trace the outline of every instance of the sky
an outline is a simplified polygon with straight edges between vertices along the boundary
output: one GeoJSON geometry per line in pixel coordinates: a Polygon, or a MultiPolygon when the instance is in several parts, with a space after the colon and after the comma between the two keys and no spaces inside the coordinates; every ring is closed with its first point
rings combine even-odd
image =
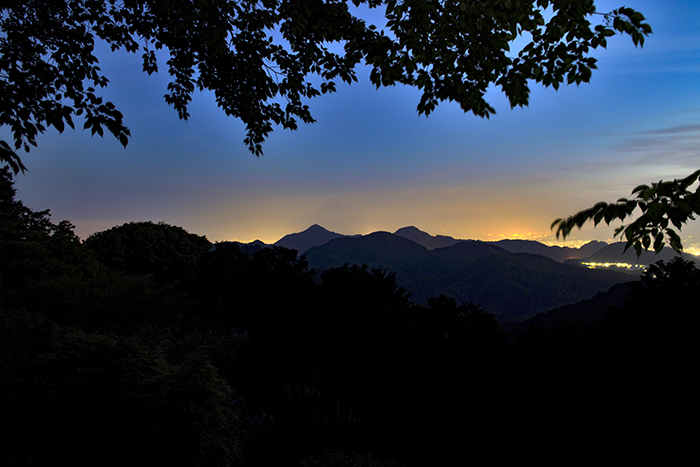
{"type": "MultiPolygon", "coordinates": [[[[315,223],[342,234],[365,234],[376,230],[393,231],[410,224],[429,233],[464,239],[497,240],[505,238],[529,238],[557,245],[549,226],[555,218],[568,216],[599,201],[615,201],[640,184],[683,177],[700,168],[700,3],[695,0],[596,1],[598,11],[605,12],[624,5],[641,11],[653,29],[643,48],[635,48],[629,36],[610,37],[607,48],[592,53],[599,61],[590,83],[553,90],[533,83],[529,107],[511,109],[502,95],[491,91],[487,98],[498,112],[487,120],[463,113],[456,104],[442,104],[427,118],[416,113],[419,91],[407,87],[376,88],[369,83],[367,69],[358,69],[359,82],[308,102],[316,122],[293,132],[279,128],[269,137],[258,159],[244,145],[244,125],[218,109],[211,92],[195,93],[188,122],[179,120],[175,111],[164,102],[168,75],[161,61],[162,72],[149,76],[141,71],[140,57],[123,53],[105,53],[99,62],[110,83],[103,93],[123,114],[132,136],[126,150],[112,136],[91,137],[89,131],[67,131],[59,135],[53,128],[37,138],[38,146],[22,158],[29,171],[17,178],[18,197],[33,210],[51,209],[53,221],[70,220],[80,238],[130,221],[164,222],[207,237],[211,241],[274,242],[286,234],[301,231],[315,223]]],[[[567,245],[575,245],[592,240],[612,241],[614,227],[597,227],[574,232],[567,245]]],[[[686,251],[700,252],[700,219],[682,229],[686,251]]]]}

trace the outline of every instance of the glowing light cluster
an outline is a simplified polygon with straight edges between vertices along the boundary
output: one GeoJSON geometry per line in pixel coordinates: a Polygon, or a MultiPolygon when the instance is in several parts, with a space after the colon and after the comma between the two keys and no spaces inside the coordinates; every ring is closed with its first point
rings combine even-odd
{"type": "MultiPolygon", "coordinates": [[[[593,241],[589,239],[585,240],[558,240],[554,240],[540,241],[542,243],[548,246],[552,246],[567,247],[577,249],[593,241]]],[[[610,239],[602,240],[607,243],[611,243],[610,239]]]]}
{"type": "Polygon", "coordinates": [[[646,265],[623,263],[605,263],[587,262],[583,262],[580,264],[591,269],[604,268],[616,267],[620,268],[624,268],[632,270],[640,270],[646,268],[646,265]]]}

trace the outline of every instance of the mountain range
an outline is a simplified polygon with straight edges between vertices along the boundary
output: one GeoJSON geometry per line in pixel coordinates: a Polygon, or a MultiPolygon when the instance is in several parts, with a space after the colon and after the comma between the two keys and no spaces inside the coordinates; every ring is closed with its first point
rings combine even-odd
{"type": "MultiPolygon", "coordinates": [[[[624,244],[618,243],[591,242],[578,249],[545,245],[536,241],[520,240],[503,240],[495,242],[456,239],[448,236],[434,236],[411,226],[400,229],[393,233],[380,231],[364,235],[349,236],[330,231],[318,225],[313,225],[305,231],[284,236],[273,245],[295,249],[306,257],[310,267],[319,272],[346,264],[366,265],[371,268],[380,268],[396,275],[397,283],[407,289],[415,303],[426,303],[429,298],[442,294],[453,297],[459,302],[479,303],[503,322],[515,322],[524,320],[543,312],[591,298],[617,284],[634,280],[638,277],[639,269],[633,273],[602,269],[595,270],[581,267],[581,262],[611,263],[630,262],[638,264],[648,264],[675,256],[670,248],[658,255],[651,253],[637,259],[632,249],[623,254],[624,244]]],[[[246,247],[258,249],[267,246],[260,242],[246,247]]]]}
{"type": "Polygon", "coordinates": [[[333,239],[343,237],[353,237],[330,231],[317,224],[314,224],[304,231],[298,233],[294,233],[286,235],[276,242],[274,245],[297,250],[300,255],[312,247],[322,245],[333,239]]]}
{"type": "MultiPolygon", "coordinates": [[[[644,251],[638,259],[633,248],[624,251],[624,241],[611,244],[599,241],[592,241],[579,248],[564,247],[547,245],[533,240],[511,239],[506,239],[487,243],[493,244],[511,253],[526,253],[542,255],[559,262],[565,262],[572,265],[580,265],[584,262],[591,263],[624,263],[642,265],[648,265],[660,260],[668,261],[678,254],[671,249],[666,247],[658,254],[644,251]]],[[[332,240],[339,238],[359,238],[363,235],[346,235],[330,231],[317,224],[315,224],[301,232],[286,235],[272,245],[298,250],[298,255],[303,255],[313,247],[323,245],[332,240]]],[[[413,226],[399,228],[393,235],[405,238],[430,250],[452,246],[461,242],[471,242],[475,240],[464,240],[442,235],[433,236],[413,226]]],[[[241,244],[251,246],[254,250],[265,246],[269,246],[258,240],[249,244],[241,244]]],[[[695,256],[684,254],[685,259],[697,260],[695,256]]]]}
{"type": "MultiPolygon", "coordinates": [[[[540,254],[551,258],[559,262],[572,259],[581,259],[586,258],[609,244],[604,242],[592,241],[578,249],[569,247],[549,246],[536,241],[528,240],[501,240],[493,243],[512,253],[525,253],[540,254]]],[[[362,237],[362,235],[346,235],[330,231],[317,224],[314,224],[302,232],[289,234],[276,241],[274,245],[298,250],[299,255],[305,254],[311,247],[323,245],[331,240],[338,238],[353,238],[362,237]]],[[[398,229],[393,234],[410,240],[430,250],[452,246],[460,242],[473,241],[457,239],[449,236],[439,235],[434,236],[413,226],[409,226],[398,229]]],[[[253,243],[259,246],[263,242],[257,241],[253,243]]]]}

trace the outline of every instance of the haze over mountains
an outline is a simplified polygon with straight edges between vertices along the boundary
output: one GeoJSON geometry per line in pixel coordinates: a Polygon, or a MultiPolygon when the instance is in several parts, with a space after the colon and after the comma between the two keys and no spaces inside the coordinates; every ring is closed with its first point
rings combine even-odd
{"type": "MultiPolygon", "coordinates": [[[[624,244],[609,244],[602,242],[591,242],[580,248],[549,246],[531,240],[504,240],[493,242],[457,239],[443,235],[433,236],[412,226],[402,228],[393,233],[380,231],[364,235],[343,235],[314,224],[305,231],[286,235],[273,245],[294,249],[306,257],[310,267],[319,272],[347,264],[384,269],[396,275],[397,283],[409,291],[414,302],[426,303],[429,298],[442,294],[454,298],[459,302],[472,302],[480,304],[504,322],[517,322],[558,307],[570,305],[608,291],[613,285],[635,280],[640,270],[633,271],[601,269],[595,270],[581,267],[581,262],[650,264],[661,259],[668,260],[676,255],[669,248],[659,255],[648,253],[637,259],[632,249],[623,254],[624,244]]],[[[259,242],[242,246],[255,250],[267,246],[259,242]]]]}

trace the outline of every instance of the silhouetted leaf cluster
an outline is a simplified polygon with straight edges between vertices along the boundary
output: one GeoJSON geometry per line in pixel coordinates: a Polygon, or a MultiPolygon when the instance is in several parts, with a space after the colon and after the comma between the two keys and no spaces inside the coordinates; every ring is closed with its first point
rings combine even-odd
{"type": "Polygon", "coordinates": [[[188,108],[195,90],[211,90],[224,113],[239,119],[246,125],[245,145],[256,155],[262,154],[262,144],[276,126],[295,131],[299,122],[314,123],[307,101],[315,97],[336,91],[336,81],[357,82],[356,67],[363,64],[370,68],[369,80],[378,87],[404,84],[421,90],[417,111],[428,116],[441,101],[456,101],[464,111],[486,118],[496,112],[484,97],[491,86],[500,88],[512,107],[529,105],[531,81],[547,86],[588,82],[597,63],[589,51],[607,45],[607,38],[619,33],[630,35],[636,46],[652,31],[641,13],[625,7],[603,14],[604,24],[593,25],[589,19],[596,13],[592,1],[448,1],[354,0],[350,1],[270,0],[215,0],[190,2],[65,0],[50,2],[33,0],[0,5],[0,126],[7,126],[12,133],[13,145],[0,140],[0,160],[9,164],[15,172],[27,170],[16,151],[37,145],[36,137],[51,127],[62,133],[66,127],[75,128],[74,116],[84,119],[83,128],[102,137],[106,129],[126,147],[130,133],[119,110],[99,94],[110,80],[99,69],[98,44],[142,55],[142,70],[149,74],[159,71],[159,55],[164,55],[170,79],[164,97],[183,120],[189,117],[188,108]],[[350,7],[384,8],[385,25],[368,24],[350,7]],[[512,44],[525,40],[518,53],[511,53],[512,44]]]}

